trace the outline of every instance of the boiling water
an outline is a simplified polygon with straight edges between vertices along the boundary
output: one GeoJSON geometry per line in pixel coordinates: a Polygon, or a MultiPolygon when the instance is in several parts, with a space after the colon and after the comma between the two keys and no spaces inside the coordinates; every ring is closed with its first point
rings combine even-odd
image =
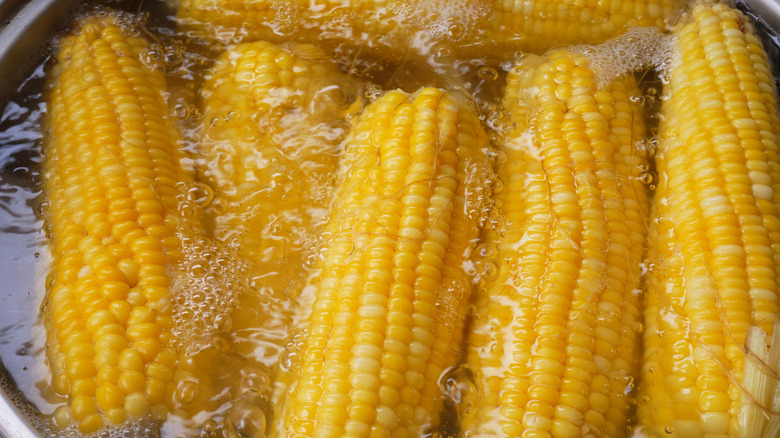
{"type": "MultiPolygon", "coordinates": [[[[266,278],[243,274],[248,265],[230,241],[185,239],[186,268],[176,276],[172,288],[178,323],[175,333],[181,342],[193,346],[192,357],[210,377],[215,393],[211,404],[213,410],[199,412],[191,419],[171,417],[162,425],[143,420],[123,428],[101,432],[105,436],[253,436],[263,431],[274,404],[272,380],[276,366],[284,372],[294,368],[305,332],[271,324],[257,329],[234,332],[231,312],[240,306],[242,296],[261,289],[266,278]],[[185,293],[193,288],[198,294],[185,293]]],[[[0,255],[0,353],[8,376],[0,381],[15,394],[25,394],[15,399],[42,434],[54,433],[47,416],[65,401],[50,389],[44,348],[45,338],[39,315],[44,296],[49,259],[40,211],[40,147],[42,118],[46,110],[44,82],[48,60],[37,67],[2,111],[0,118],[0,255]]],[[[382,89],[403,88],[411,92],[423,84],[454,88],[471,95],[492,140],[499,140],[507,117],[498,102],[505,72],[512,68],[514,59],[496,65],[484,60],[454,60],[452,46],[438,43],[418,62],[397,66],[359,58],[338,59],[348,72],[366,82],[360,93],[366,102],[379,96],[382,89]]],[[[200,113],[198,93],[204,71],[211,66],[218,53],[215,42],[176,34],[165,3],[158,0],[141,5],[148,18],[146,27],[157,36],[157,45],[146,54],[146,62],[163,68],[168,75],[172,113],[182,131],[189,151],[194,151],[203,117],[200,113]]],[[[442,417],[442,425],[430,435],[441,436],[457,434],[455,406],[468,402],[476,387],[471,370],[461,365],[441,376],[440,383],[449,411],[442,417]]],[[[480,10],[462,11],[456,7],[440,8],[450,3],[433,0],[426,3],[447,20],[430,24],[434,32],[453,34],[467,33],[473,24],[454,18],[479,15],[480,10]]],[[[603,69],[605,82],[627,69],[659,65],[666,54],[654,52],[649,58],[623,57],[639,64],[619,65],[609,62],[611,55],[590,47],[578,48],[613,69],[603,69]]],[[[496,275],[496,246],[489,241],[479,246],[472,268],[476,278],[489,279],[496,275]]],[[[315,274],[319,251],[316,236],[302,245],[306,262],[295,278],[300,282],[315,274]]],[[[666,46],[642,32],[626,36],[625,49],[648,53],[666,46]]],[[[207,207],[211,201],[210,187],[195,186],[182,189],[198,207],[207,207]]],[[[267,305],[268,321],[284,320],[283,314],[290,311],[281,299],[267,305]]],[[[203,382],[187,381],[177,388],[177,399],[184,404],[203,382]]],[[[506,224],[495,211],[488,211],[484,220],[487,226],[500,231],[506,224]]],[[[111,1],[109,6],[134,12],[140,10],[137,2],[111,1]]],[[[655,100],[656,89],[649,85],[641,99],[655,100]]],[[[489,181],[494,191],[500,191],[502,182],[494,178],[489,181]]],[[[322,189],[325,197],[333,190],[326,182],[322,189]]],[[[652,142],[646,142],[646,154],[652,154],[652,142]]],[[[643,169],[652,184],[652,169],[643,169]]],[[[339,137],[345,134],[336,130],[332,134],[339,137]]],[[[501,153],[494,159],[502,165],[501,153]]]]}

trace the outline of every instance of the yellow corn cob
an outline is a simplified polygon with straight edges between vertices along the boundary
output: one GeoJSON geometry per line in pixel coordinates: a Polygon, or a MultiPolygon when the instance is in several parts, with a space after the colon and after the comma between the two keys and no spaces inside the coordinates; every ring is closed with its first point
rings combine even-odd
{"type": "Polygon", "coordinates": [[[365,108],[347,140],[337,201],[325,230],[327,250],[316,285],[316,295],[304,337],[296,383],[287,399],[283,433],[289,436],[347,437],[368,436],[419,436],[436,428],[443,399],[437,382],[443,371],[457,363],[464,320],[472,284],[463,267],[479,235],[478,216],[485,203],[484,181],[486,136],[476,116],[460,98],[428,87],[411,96],[401,91],[391,91],[365,108]]]}
{"type": "Polygon", "coordinates": [[[228,1],[214,0],[179,0],[177,20],[180,27],[213,38],[224,44],[264,40],[276,43],[293,40],[314,43],[332,48],[336,45],[349,41],[357,45],[373,44],[373,40],[364,33],[366,28],[376,25],[377,37],[391,23],[386,20],[384,26],[378,18],[369,17],[372,12],[381,13],[374,10],[375,0],[358,0],[354,1],[326,0],[311,8],[308,0],[285,1],[281,0],[265,0],[261,1],[235,0],[228,1]]]}
{"type": "Polygon", "coordinates": [[[55,413],[55,420],[62,425],[74,419],[82,432],[96,431],[107,420],[114,425],[145,414],[150,410],[162,416],[172,408],[172,395],[176,387],[174,373],[187,374],[177,368],[178,357],[172,346],[168,267],[182,258],[178,233],[189,221],[178,215],[180,190],[176,186],[188,176],[179,164],[178,135],[167,114],[163,74],[144,65],[139,58],[149,43],[143,38],[132,35],[130,17],[113,14],[101,14],[82,19],[79,32],[62,40],[50,101],[49,125],[44,152],[44,174],[45,214],[54,261],[47,299],[43,308],[48,332],[47,347],[55,392],[67,397],[68,405],[55,413]]]}
{"type": "Polygon", "coordinates": [[[486,244],[496,245],[497,275],[477,291],[476,316],[472,329],[466,361],[474,374],[478,390],[462,407],[461,423],[467,436],[568,437],[591,436],[625,437],[628,406],[627,390],[637,374],[639,325],[638,294],[641,255],[645,234],[644,218],[647,211],[647,193],[639,179],[643,162],[634,145],[644,137],[643,114],[631,97],[639,94],[633,76],[615,80],[604,89],[597,89],[594,72],[587,57],[559,49],[544,59],[530,56],[510,73],[503,102],[512,124],[503,147],[508,159],[498,174],[505,186],[497,196],[508,223],[502,234],[486,233],[486,244]]]}
{"type": "Polygon", "coordinates": [[[472,56],[501,56],[511,50],[544,51],[555,46],[576,43],[598,43],[636,26],[654,26],[664,29],[682,7],[684,0],[649,0],[605,1],[545,0],[528,1],[470,0],[461,2],[401,0],[329,0],[317,2],[316,7],[310,7],[310,2],[301,0],[290,2],[274,0],[234,0],[227,2],[212,0],[180,0],[177,16],[181,25],[224,42],[251,41],[257,39],[267,39],[274,42],[294,38],[300,41],[315,42],[331,47],[343,46],[360,49],[364,54],[366,49],[379,48],[385,57],[389,52],[402,60],[409,49],[426,52],[440,44],[453,44],[456,53],[472,56]]]}
{"type": "Polygon", "coordinates": [[[225,307],[210,311],[211,321],[194,318],[182,321],[177,329],[190,339],[190,344],[208,345],[223,335],[228,340],[230,351],[241,355],[240,359],[230,355],[235,372],[227,373],[217,358],[206,364],[206,372],[221,376],[209,391],[213,396],[207,406],[201,403],[191,404],[203,410],[218,412],[230,408],[229,403],[244,404],[232,391],[240,387],[248,371],[259,367],[262,373],[273,370],[292,328],[293,301],[314,266],[317,236],[326,219],[337,166],[338,150],[345,124],[343,117],[348,108],[347,99],[356,95],[356,83],[340,72],[321,50],[307,44],[279,46],[261,41],[242,44],[225,51],[207,75],[204,87],[204,118],[199,145],[204,181],[213,188],[213,201],[204,211],[204,221],[216,239],[236,248],[239,256],[248,263],[244,274],[251,284],[240,295],[238,290],[225,290],[235,297],[225,307]]]}
{"type": "Polygon", "coordinates": [[[541,52],[555,46],[577,43],[596,44],[620,34],[632,27],[643,26],[653,26],[663,29],[667,27],[666,22],[674,18],[683,5],[684,0],[639,0],[615,1],[541,0],[530,1],[522,0],[502,1],[494,0],[495,15],[484,21],[483,28],[488,29],[486,44],[496,43],[499,48],[513,48],[541,52]]]}
{"type": "Polygon", "coordinates": [[[661,437],[775,437],[766,424],[768,420],[777,420],[777,360],[760,365],[759,361],[768,355],[767,344],[780,348],[777,331],[773,329],[780,316],[778,301],[778,276],[780,272],[780,157],[777,97],[767,57],[750,23],[741,13],[722,4],[702,2],[695,5],[674,32],[675,42],[666,100],[662,108],[663,119],[657,162],[659,184],[653,205],[645,318],[645,347],[637,420],[643,434],[661,437]],[[750,348],[751,358],[747,359],[745,348],[750,348]]]}

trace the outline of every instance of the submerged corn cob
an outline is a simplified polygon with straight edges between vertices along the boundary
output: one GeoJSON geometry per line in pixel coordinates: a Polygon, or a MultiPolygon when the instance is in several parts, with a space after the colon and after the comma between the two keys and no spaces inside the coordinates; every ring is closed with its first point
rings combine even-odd
{"type": "Polygon", "coordinates": [[[596,44],[618,35],[633,27],[642,26],[653,26],[663,29],[668,27],[667,22],[673,19],[682,7],[684,0],[639,0],[617,1],[540,0],[528,1],[524,0],[502,1],[495,0],[494,4],[495,12],[481,23],[481,27],[488,29],[486,43],[491,44],[495,43],[499,48],[521,49],[541,52],[552,47],[576,43],[596,44]]]}
{"type": "Polygon", "coordinates": [[[780,151],[776,92],[767,57],[750,23],[741,13],[722,4],[703,2],[695,5],[674,32],[675,46],[669,73],[668,99],[663,104],[660,148],[657,155],[658,187],[653,204],[645,319],[645,348],[637,419],[642,432],[651,436],[703,437],[776,437],[766,424],[778,421],[778,362],[761,364],[759,360],[768,356],[767,345],[771,343],[775,357],[780,335],[773,327],[779,320],[778,279],[780,272],[780,151]],[[746,357],[746,345],[752,358],[746,357]]]}
{"type": "Polygon", "coordinates": [[[590,436],[625,437],[628,406],[627,390],[638,373],[640,315],[637,295],[648,199],[639,177],[644,162],[634,147],[645,136],[642,110],[631,98],[640,93],[632,76],[616,80],[603,89],[596,88],[596,76],[587,57],[559,49],[545,58],[529,57],[510,73],[503,102],[512,124],[503,147],[508,159],[498,174],[505,186],[497,196],[508,223],[505,231],[486,233],[486,243],[496,245],[497,275],[477,291],[476,316],[472,329],[466,361],[474,375],[478,390],[463,407],[461,422],[467,436],[567,437],[590,436]]]}
{"type": "Polygon", "coordinates": [[[330,46],[358,47],[363,51],[376,47],[382,48],[382,55],[413,50],[429,50],[441,43],[454,43],[456,51],[468,55],[487,56],[503,56],[507,51],[520,50],[543,51],[555,46],[576,43],[598,43],[636,26],[653,26],[663,29],[667,27],[666,22],[674,18],[683,5],[684,0],[643,0],[609,1],[542,0],[528,1],[470,0],[462,2],[401,0],[384,1],[374,0],[327,0],[312,8],[307,0],[294,2],[241,0],[226,2],[211,0],[180,0],[177,16],[181,25],[224,41],[250,41],[256,39],[284,40],[292,37],[309,42],[326,42],[330,46]]]}
{"type": "Polygon", "coordinates": [[[107,422],[117,424],[150,411],[163,416],[172,406],[172,395],[176,387],[174,373],[181,377],[187,374],[177,368],[178,356],[172,347],[169,267],[181,259],[181,247],[177,232],[189,224],[179,213],[178,184],[188,178],[179,163],[178,134],[167,116],[164,75],[142,64],[140,57],[149,44],[144,38],[131,35],[130,17],[117,14],[103,14],[82,19],[78,33],[65,38],[61,44],[50,100],[49,125],[43,154],[45,213],[53,258],[50,286],[43,310],[47,329],[47,351],[53,375],[52,387],[60,395],[67,396],[68,406],[55,412],[55,420],[62,424],[75,420],[82,432],[95,431],[107,422]]]}
{"type": "Polygon", "coordinates": [[[443,397],[437,383],[443,371],[457,363],[463,326],[472,285],[464,266],[479,234],[478,217],[488,195],[484,188],[486,136],[475,114],[459,97],[428,87],[411,96],[401,91],[391,91],[367,107],[359,118],[347,141],[337,201],[325,230],[327,251],[315,284],[316,292],[296,373],[297,381],[286,401],[285,436],[351,437],[364,436],[421,436],[437,426],[443,397]]]}
{"type": "Polygon", "coordinates": [[[236,43],[263,40],[278,43],[291,40],[312,43],[331,48],[344,43],[359,45],[373,45],[377,39],[393,25],[384,11],[376,8],[375,0],[358,0],[354,1],[330,0],[321,1],[313,8],[308,0],[265,0],[261,1],[239,0],[224,1],[218,0],[180,0],[178,5],[177,20],[180,27],[213,38],[222,43],[236,43]]]}
{"type": "MultiPolygon", "coordinates": [[[[306,275],[306,257],[311,254],[319,230],[325,221],[338,158],[338,144],[344,129],[341,125],[355,86],[321,50],[307,44],[291,45],[283,47],[262,41],[240,45],[222,53],[205,85],[204,125],[201,145],[206,180],[214,189],[214,203],[206,212],[216,238],[237,245],[240,255],[250,262],[249,276],[256,279],[250,292],[241,297],[233,317],[233,332],[244,338],[262,337],[264,341],[281,348],[289,329],[283,322],[289,322],[289,306],[306,275]]],[[[278,357],[273,352],[267,357],[278,357]]]]}

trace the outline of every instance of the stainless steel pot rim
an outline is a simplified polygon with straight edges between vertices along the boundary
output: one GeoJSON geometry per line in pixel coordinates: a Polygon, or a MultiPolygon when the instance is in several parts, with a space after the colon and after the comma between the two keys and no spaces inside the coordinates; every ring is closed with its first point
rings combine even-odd
{"type": "Polygon", "coordinates": [[[780,0],[742,0],[755,14],[761,20],[770,28],[774,30],[776,34],[780,34],[780,0]]]}

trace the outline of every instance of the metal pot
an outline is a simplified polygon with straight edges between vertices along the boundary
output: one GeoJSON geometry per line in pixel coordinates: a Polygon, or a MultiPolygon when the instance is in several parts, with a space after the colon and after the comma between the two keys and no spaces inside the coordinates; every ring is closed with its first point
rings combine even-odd
{"type": "MultiPolygon", "coordinates": [[[[18,84],[28,75],[32,68],[40,63],[45,55],[44,49],[47,45],[53,32],[65,24],[72,10],[80,4],[77,0],[0,0],[0,78],[4,79],[5,86],[0,86],[0,109],[15,90],[6,84],[18,84]]],[[[21,406],[15,401],[20,399],[17,393],[13,395],[14,385],[3,365],[0,357],[0,438],[38,438],[39,434],[27,421],[22,410],[29,410],[31,406],[21,406]]],[[[736,0],[737,4],[751,12],[753,16],[762,22],[760,27],[774,29],[776,34],[780,34],[780,2],[776,0],[736,0]]],[[[780,59],[772,59],[776,69],[780,66],[780,59]]],[[[774,52],[778,53],[778,40],[775,40],[774,52]]]]}
{"type": "MultiPolygon", "coordinates": [[[[53,31],[65,24],[72,8],[79,3],[75,0],[0,0],[0,76],[4,83],[0,88],[0,107],[4,106],[7,99],[15,91],[14,87],[27,77],[34,66],[40,63],[45,55],[44,49],[51,37],[53,31]]],[[[15,387],[4,366],[0,365],[0,437],[9,438],[36,438],[40,435],[27,421],[22,409],[26,407],[13,402],[23,397],[11,394],[15,387]]]]}
{"type": "Polygon", "coordinates": [[[743,0],[742,2],[758,17],[771,29],[780,32],[780,3],[776,0],[743,0]]]}

